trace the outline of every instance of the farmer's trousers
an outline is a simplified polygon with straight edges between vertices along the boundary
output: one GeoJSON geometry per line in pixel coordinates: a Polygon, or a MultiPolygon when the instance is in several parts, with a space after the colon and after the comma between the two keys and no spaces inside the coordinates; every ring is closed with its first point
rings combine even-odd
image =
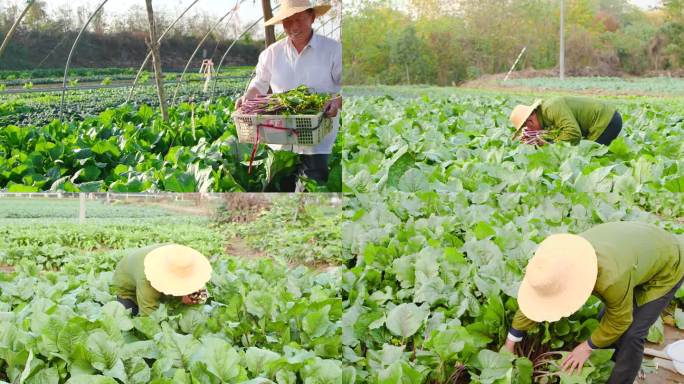
{"type": "MultiPolygon", "coordinates": [[[[648,334],[649,329],[656,321],[663,311],[673,299],[676,292],[684,280],[682,279],[666,294],[660,298],[647,303],[639,307],[634,302],[633,313],[633,321],[628,329],[613,346],[615,350],[613,357],[615,365],[608,381],[609,384],[632,384],[636,378],[641,366],[643,356],[645,340],[648,334]]],[[[599,318],[603,317],[605,306],[599,315],[599,318]]]]}
{"type": "Polygon", "coordinates": [[[139,308],[136,302],[132,300],[128,299],[120,298],[122,297],[117,296],[117,301],[123,305],[126,309],[131,309],[131,313],[133,316],[137,316],[139,311],[139,308]]]}
{"type": "Polygon", "coordinates": [[[281,188],[282,192],[295,192],[297,180],[300,175],[303,175],[322,184],[327,183],[329,175],[329,170],[328,166],[329,154],[315,154],[313,155],[299,154],[299,164],[293,173],[283,178],[281,182],[281,188]]]}
{"type": "Polygon", "coordinates": [[[595,142],[605,145],[609,145],[619,134],[622,128],[622,119],[620,114],[616,111],[608,125],[604,131],[595,142]]]}

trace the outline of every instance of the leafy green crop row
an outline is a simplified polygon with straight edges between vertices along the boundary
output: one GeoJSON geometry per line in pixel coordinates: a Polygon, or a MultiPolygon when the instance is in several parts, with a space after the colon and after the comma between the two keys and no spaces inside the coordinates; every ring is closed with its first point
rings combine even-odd
{"type": "MultiPolygon", "coordinates": [[[[11,94],[3,97],[4,102],[0,104],[0,126],[9,125],[46,125],[56,119],[60,119],[61,107],[61,92],[38,92],[27,94],[11,94]]],[[[105,88],[90,90],[72,90],[67,93],[65,100],[64,119],[73,120],[81,120],[95,116],[108,109],[118,107],[126,101],[130,88],[105,88]]],[[[133,106],[146,105],[155,106],[159,103],[154,84],[148,82],[137,87],[132,99],[133,106]]],[[[194,98],[198,101],[207,99],[208,95],[204,94],[202,81],[184,84],[180,89],[177,102],[184,102],[194,98]]],[[[218,81],[216,96],[233,97],[243,91],[245,80],[223,79],[218,81]]],[[[175,91],[175,84],[170,83],[165,86],[168,95],[175,91]]]]}
{"type": "MultiPolygon", "coordinates": [[[[527,193],[493,193],[486,195],[476,192],[443,193],[429,192],[408,193],[388,192],[383,197],[376,194],[360,195],[352,199],[348,215],[350,221],[343,227],[343,243],[357,259],[357,269],[362,269],[368,282],[362,290],[385,305],[411,302],[421,306],[421,322],[415,323],[416,329],[429,328],[432,323],[462,326],[471,331],[476,330],[488,338],[481,347],[496,350],[503,344],[516,307],[515,300],[523,269],[538,243],[551,233],[568,232],[578,233],[602,222],[617,220],[635,220],[656,223],[676,233],[684,234],[684,223],[675,218],[664,220],[615,194],[578,193],[566,196],[556,193],[546,195],[527,193]]],[[[522,352],[536,364],[549,361],[547,351],[570,350],[579,342],[586,339],[597,326],[600,303],[595,297],[579,311],[566,319],[543,325],[528,336],[522,352]]],[[[462,343],[457,343],[449,361],[445,362],[447,372],[430,370],[432,374],[454,375],[455,366],[463,365],[473,382],[506,382],[506,375],[512,373],[516,383],[516,374],[510,364],[490,381],[475,381],[479,364],[461,353],[462,343]]],[[[585,379],[560,382],[585,382],[602,383],[610,370],[607,365],[596,370],[584,368],[585,379]]],[[[659,322],[649,335],[649,341],[662,342],[663,323],[659,322]]],[[[680,310],[670,310],[681,323],[684,318],[680,310]]],[[[673,200],[683,204],[679,196],[672,194],[673,200]]],[[[678,297],[684,297],[684,289],[680,289],[678,297]]],[[[537,375],[543,375],[542,369],[535,369],[537,375]]],[[[412,342],[426,344],[414,337],[412,342]]]]}
{"type": "MultiPolygon", "coordinates": [[[[519,96],[460,95],[454,92],[431,97],[401,98],[367,96],[346,98],[345,115],[344,190],[358,193],[393,190],[409,192],[431,190],[442,192],[472,191],[484,194],[501,191],[538,193],[617,192],[627,197],[644,195],[654,191],[684,192],[684,102],[676,99],[615,99],[624,121],[622,135],[608,147],[584,140],[580,145],[556,144],[537,149],[511,140],[512,132],[507,116],[518,102],[528,103],[532,99],[519,96]]],[[[422,94],[419,88],[413,94],[422,94]]]]}
{"type": "MultiPolygon", "coordinates": [[[[252,144],[238,144],[231,114],[234,103],[233,98],[219,98],[215,103],[198,105],[184,103],[170,110],[170,122],[164,123],[156,111],[144,104],[136,112],[129,106],[106,110],[97,117],[78,122],[62,123],[55,121],[45,126],[8,126],[0,130],[0,187],[5,187],[10,192],[28,192],[48,190],[133,192],[154,191],[188,192],[203,191],[278,191],[281,178],[294,168],[297,154],[285,151],[275,151],[261,145],[255,157],[253,174],[247,173],[252,144]]],[[[341,170],[338,156],[333,154],[331,161],[332,174],[329,184],[320,188],[339,191],[341,170]]],[[[337,152],[342,144],[338,142],[337,152]]]]}
{"type": "Polygon", "coordinates": [[[154,243],[173,242],[190,246],[209,254],[219,253],[223,246],[223,236],[209,226],[210,222],[206,218],[196,217],[159,217],[150,219],[132,218],[87,219],[86,223],[82,225],[75,220],[55,219],[46,222],[46,218],[30,220],[8,219],[0,221],[0,264],[13,265],[22,260],[33,260],[41,267],[47,269],[60,268],[75,258],[82,260],[82,254],[98,253],[140,247],[154,243]]]}
{"type": "MultiPolygon", "coordinates": [[[[296,263],[336,263],[342,260],[342,251],[340,227],[342,218],[341,207],[331,205],[326,194],[313,194],[296,197],[292,195],[280,195],[254,222],[226,223],[221,215],[226,213],[218,210],[213,217],[190,216],[158,208],[135,204],[106,205],[101,202],[88,202],[86,210],[88,217],[83,225],[77,221],[79,200],[0,198],[0,265],[14,265],[23,260],[33,261],[42,269],[58,269],[74,261],[115,251],[112,257],[122,255],[121,251],[154,243],[173,242],[188,245],[208,254],[219,254],[234,236],[241,236],[251,246],[267,253],[271,258],[296,263]],[[299,207],[299,198],[306,200],[306,205],[299,207]]],[[[110,268],[114,266],[110,265],[98,268],[110,268]]],[[[242,257],[247,255],[232,255],[242,257]]]]}
{"type": "MultiPolygon", "coordinates": [[[[69,198],[60,199],[50,198],[46,199],[38,198],[27,199],[23,198],[14,198],[2,197],[0,201],[0,219],[15,218],[78,218],[80,204],[77,199],[69,198]]],[[[121,201],[114,201],[107,203],[101,200],[86,200],[86,214],[88,218],[143,218],[163,216],[177,216],[177,214],[162,208],[127,204],[121,201]]]]}
{"type": "MultiPolygon", "coordinates": [[[[559,356],[546,351],[568,350],[597,327],[598,300],[591,301],[570,318],[544,326],[531,334],[520,358],[499,350],[516,305],[514,297],[525,263],[536,246],[548,234],[560,231],[580,231],[600,222],[623,219],[655,222],[675,232],[684,233],[684,224],[675,220],[663,220],[617,194],[579,193],[571,196],[512,193],[483,194],[465,192],[444,194],[434,192],[371,194],[348,198],[342,234],[345,255],[354,262],[323,273],[264,259],[249,263],[225,255],[218,230],[161,219],[148,219],[146,223],[116,226],[104,224],[118,219],[96,219],[88,227],[73,227],[61,222],[52,227],[17,226],[2,231],[5,249],[21,249],[25,244],[73,246],[83,249],[117,248],[101,252],[83,252],[63,259],[59,272],[39,272],[28,256],[21,259],[14,274],[0,276],[0,368],[10,382],[23,374],[28,380],[77,383],[81,382],[166,383],[176,382],[291,383],[521,383],[546,382],[602,383],[611,371],[610,350],[597,351],[579,376],[571,377],[557,371],[559,356]],[[214,268],[209,302],[203,307],[181,308],[169,303],[150,317],[130,318],[114,300],[110,282],[112,269],[123,247],[138,245],[146,239],[168,239],[196,246],[211,257],[214,268]]],[[[272,211],[271,222],[291,220],[296,199],[290,198],[272,211]]],[[[322,221],[308,209],[299,216],[313,228],[322,221]]]]}
{"type": "MultiPolygon", "coordinates": [[[[36,79],[52,79],[62,81],[64,74],[64,69],[39,69],[32,71],[0,71],[0,80],[36,79]]],[[[80,78],[86,77],[119,76],[135,76],[137,69],[131,68],[72,68],[69,72],[69,76],[80,78]]],[[[249,76],[254,68],[246,65],[241,67],[225,67],[221,69],[221,75],[245,76],[249,76]]],[[[173,74],[174,72],[164,72],[173,74]]]]}

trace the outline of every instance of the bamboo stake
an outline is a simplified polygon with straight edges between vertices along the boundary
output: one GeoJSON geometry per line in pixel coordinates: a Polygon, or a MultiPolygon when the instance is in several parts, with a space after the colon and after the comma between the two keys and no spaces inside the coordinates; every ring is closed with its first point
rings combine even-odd
{"type": "MultiPolygon", "coordinates": [[[[148,50],[147,55],[139,69],[137,73],[128,95],[125,103],[129,103],[133,95],[135,89],[145,67],[152,56],[152,52],[148,50]]],[[[171,25],[168,26],[166,30],[162,33],[157,41],[160,45],[166,35],[180,20],[193,6],[197,4],[201,0],[196,0],[182,12],[171,25]]]]}
{"type": "Polygon", "coordinates": [[[156,35],[156,26],[152,4],[152,0],[146,0],[146,4],[149,26],[149,39],[150,49],[152,52],[152,58],[155,75],[155,79],[162,116],[164,122],[168,122],[168,113],[166,100],[164,92],[163,75],[161,65],[161,56],[160,56],[158,39],[156,35]]]}

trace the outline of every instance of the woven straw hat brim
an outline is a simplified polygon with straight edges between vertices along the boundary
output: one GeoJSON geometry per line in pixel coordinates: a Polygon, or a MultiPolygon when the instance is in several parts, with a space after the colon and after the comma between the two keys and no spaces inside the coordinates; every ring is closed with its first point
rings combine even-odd
{"type": "Polygon", "coordinates": [[[518,292],[518,300],[519,308],[526,317],[536,322],[549,321],[556,321],[568,316],[580,309],[590,296],[595,286],[598,272],[597,257],[592,245],[585,239],[580,236],[568,234],[559,234],[550,236],[541,243],[533,258],[552,258],[554,263],[559,263],[563,272],[561,288],[552,294],[545,294],[531,284],[532,275],[539,272],[530,268],[529,264],[518,292]]]}
{"type": "Polygon", "coordinates": [[[154,289],[165,294],[175,296],[182,296],[187,295],[202,289],[211,278],[212,268],[207,258],[199,252],[190,247],[174,244],[159,247],[153,250],[145,256],[144,265],[144,269],[145,275],[154,289]],[[181,274],[173,269],[169,261],[172,258],[181,259],[189,263],[191,266],[188,273],[181,274]]]}
{"type": "Polygon", "coordinates": [[[536,99],[532,105],[528,106],[524,105],[519,105],[515,108],[523,107],[525,108],[525,113],[518,116],[513,116],[514,110],[510,116],[511,120],[517,120],[513,123],[516,130],[512,138],[515,139],[522,131],[525,122],[534,111],[541,105],[542,101],[541,99],[536,99]]]}
{"type": "Polygon", "coordinates": [[[274,25],[280,23],[285,19],[298,13],[303,12],[309,9],[313,9],[315,13],[316,17],[322,16],[326,13],[331,9],[331,5],[319,5],[315,6],[306,6],[283,8],[279,9],[275,15],[270,19],[264,23],[265,26],[269,26],[274,25]]]}

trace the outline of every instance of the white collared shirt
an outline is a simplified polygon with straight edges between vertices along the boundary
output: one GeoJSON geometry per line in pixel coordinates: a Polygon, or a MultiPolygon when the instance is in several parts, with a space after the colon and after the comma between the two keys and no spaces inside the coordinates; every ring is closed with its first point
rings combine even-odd
{"type": "MultiPolygon", "coordinates": [[[[261,94],[266,94],[270,86],[274,93],[286,92],[301,85],[305,85],[317,93],[339,93],[341,89],[342,63],[342,48],[340,43],[335,40],[314,33],[306,47],[299,54],[289,38],[283,39],[271,45],[260,54],[254,77],[249,86],[258,89],[261,94]]],[[[333,119],[333,131],[323,139],[319,145],[312,147],[269,145],[273,149],[286,149],[301,154],[328,154],[332,152],[332,148],[339,130],[339,115],[333,119]]]]}

